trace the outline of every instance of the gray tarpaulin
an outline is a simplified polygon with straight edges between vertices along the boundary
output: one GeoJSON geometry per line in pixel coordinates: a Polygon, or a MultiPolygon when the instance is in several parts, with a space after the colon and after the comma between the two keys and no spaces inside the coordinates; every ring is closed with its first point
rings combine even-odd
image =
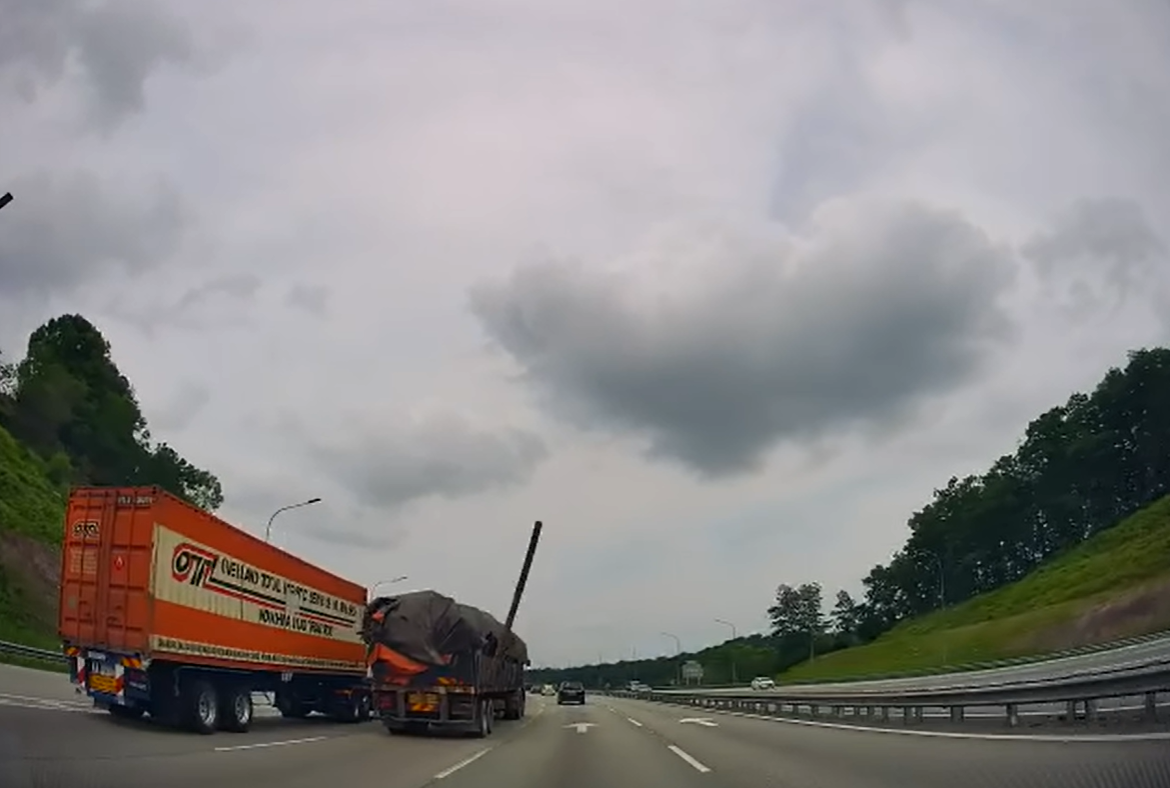
{"type": "Polygon", "coordinates": [[[477,650],[510,657],[525,665],[528,661],[527,648],[523,640],[511,633],[491,614],[433,591],[428,590],[376,598],[367,607],[363,621],[363,638],[367,644],[380,643],[416,661],[431,665],[444,664],[444,655],[477,650]],[[382,621],[374,621],[374,614],[381,612],[382,621]]]}

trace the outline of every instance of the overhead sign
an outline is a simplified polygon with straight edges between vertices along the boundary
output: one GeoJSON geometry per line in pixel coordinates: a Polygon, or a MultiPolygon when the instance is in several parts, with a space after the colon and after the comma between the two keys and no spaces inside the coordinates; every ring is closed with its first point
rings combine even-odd
{"type": "Polygon", "coordinates": [[[684,681],[701,681],[703,677],[704,673],[702,665],[696,661],[690,660],[682,664],[681,669],[681,674],[684,681]]]}

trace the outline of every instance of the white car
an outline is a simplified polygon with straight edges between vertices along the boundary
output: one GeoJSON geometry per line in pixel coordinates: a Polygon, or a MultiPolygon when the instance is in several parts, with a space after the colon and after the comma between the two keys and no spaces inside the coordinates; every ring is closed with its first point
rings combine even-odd
{"type": "Polygon", "coordinates": [[[761,676],[753,679],[750,685],[752,690],[766,690],[773,689],[776,687],[774,680],[768,677],[761,676]]]}

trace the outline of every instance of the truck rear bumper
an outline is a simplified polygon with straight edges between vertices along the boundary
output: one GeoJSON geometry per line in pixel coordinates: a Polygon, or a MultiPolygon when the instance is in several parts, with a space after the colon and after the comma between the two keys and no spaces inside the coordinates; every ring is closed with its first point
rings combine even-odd
{"type": "Polygon", "coordinates": [[[151,696],[149,678],[143,661],[136,655],[86,648],[70,648],[65,652],[71,661],[70,670],[70,680],[94,700],[95,705],[102,707],[119,706],[148,706],[151,696]]]}

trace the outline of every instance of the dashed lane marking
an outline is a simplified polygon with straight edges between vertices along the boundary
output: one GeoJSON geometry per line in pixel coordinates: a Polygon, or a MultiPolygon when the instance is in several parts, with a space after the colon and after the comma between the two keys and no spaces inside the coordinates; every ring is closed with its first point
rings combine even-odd
{"type": "Polygon", "coordinates": [[[323,736],[311,737],[271,742],[264,742],[240,745],[215,747],[213,751],[220,752],[228,752],[294,745],[310,743],[326,740],[329,737],[323,736]]]}
{"type": "Polygon", "coordinates": [[[698,771],[703,773],[710,772],[711,769],[677,746],[670,743],[667,748],[698,771]]]}
{"type": "Polygon", "coordinates": [[[487,754],[493,748],[489,747],[479,751],[450,767],[438,773],[434,777],[435,780],[443,779],[451,775],[487,754]]]}

